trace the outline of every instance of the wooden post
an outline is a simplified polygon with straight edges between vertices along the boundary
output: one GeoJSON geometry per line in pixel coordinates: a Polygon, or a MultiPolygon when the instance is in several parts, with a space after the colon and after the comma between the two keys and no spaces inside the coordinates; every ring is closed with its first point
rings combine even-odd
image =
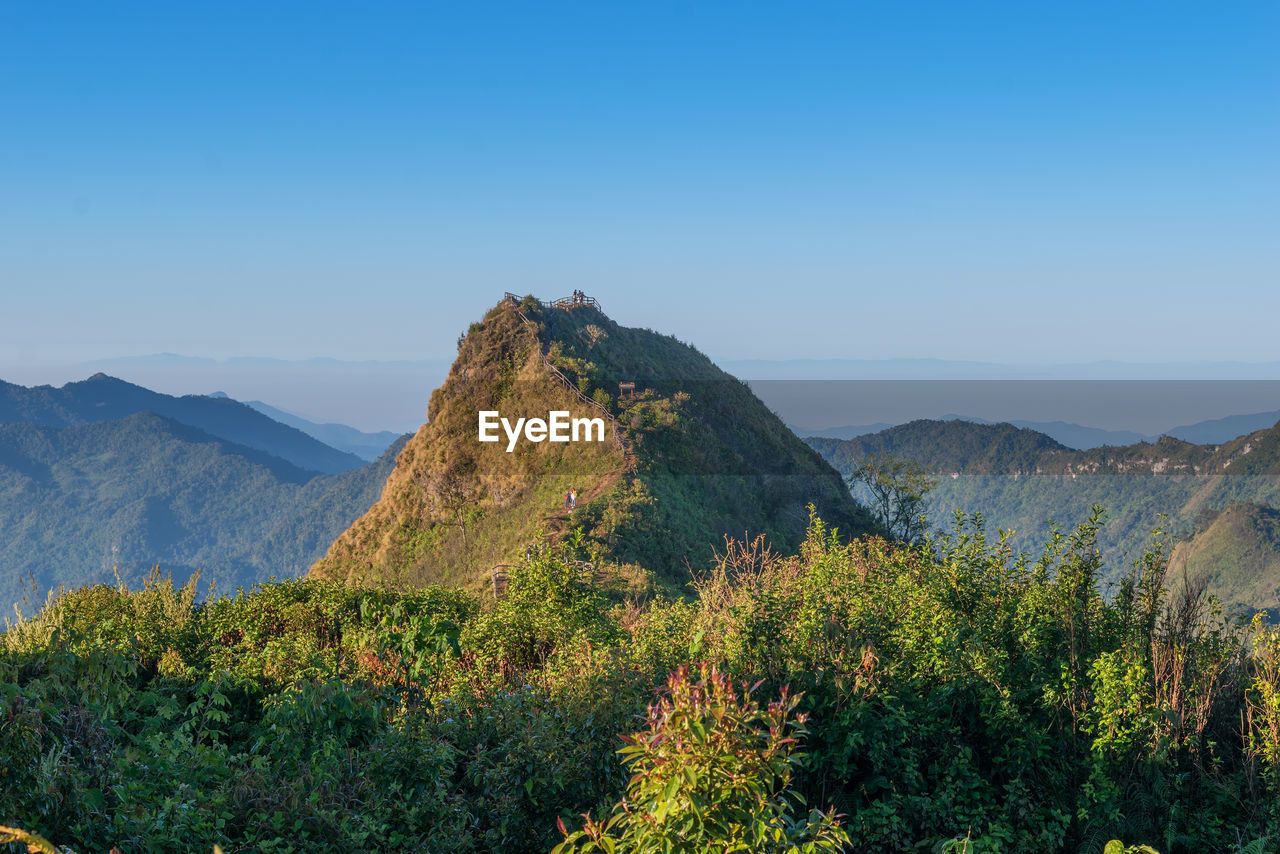
{"type": "Polygon", "coordinates": [[[494,598],[497,600],[506,594],[508,583],[507,569],[511,566],[508,564],[497,564],[491,570],[491,576],[494,598]]]}

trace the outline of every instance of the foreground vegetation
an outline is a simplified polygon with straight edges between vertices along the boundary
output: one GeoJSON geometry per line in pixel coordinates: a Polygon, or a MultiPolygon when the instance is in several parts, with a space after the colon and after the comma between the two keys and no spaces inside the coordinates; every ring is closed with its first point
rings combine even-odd
{"type": "Polygon", "coordinates": [[[232,597],[199,604],[194,588],[155,580],[136,593],[98,586],[64,593],[33,618],[9,627],[0,658],[0,825],[21,827],[78,851],[297,851],[610,851],[684,850],[869,851],[1100,851],[1112,838],[1172,851],[1273,851],[1280,826],[1280,634],[1260,624],[1236,629],[1223,623],[1196,585],[1166,584],[1167,543],[1159,537],[1116,590],[1100,589],[1096,521],[1053,540],[1035,561],[987,539],[978,520],[961,520],[956,534],[913,549],[874,539],[848,544],[815,519],[797,556],[778,556],[761,543],[731,543],[686,599],[611,602],[600,593],[571,537],[512,569],[507,596],[498,602],[446,587],[400,592],[302,580],[265,584],[232,597]]]}

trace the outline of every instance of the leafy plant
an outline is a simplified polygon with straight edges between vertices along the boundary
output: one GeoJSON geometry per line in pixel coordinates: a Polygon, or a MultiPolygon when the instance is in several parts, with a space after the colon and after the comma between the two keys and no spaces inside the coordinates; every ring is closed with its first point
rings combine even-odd
{"type": "Polygon", "coordinates": [[[403,599],[377,608],[372,598],[361,599],[361,617],[364,622],[371,625],[377,652],[396,674],[396,686],[403,689],[405,702],[421,701],[430,706],[436,689],[438,679],[449,656],[458,657],[461,653],[458,641],[460,628],[451,621],[426,613],[411,613],[403,599]]]}
{"type": "Polygon", "coordinates": [[[794,714],[799,698],[784,692],[762,709],[745,685],[736,689],[731,679],[712,665],[701,665],[695,678],[682,666],[669,679],[664,697],[649,707],[647,729],[630,737],[620,752],[633,774],[626,796],[605,820],[587,820],[584,829],[567,834],[551,854],[627,851],[642,854],[653,852],[837,852],[849,841],[833,813],[813,811],[798,819],[792,812],[801,799],[788,788],[796,756],[793,749],[804,732],[805,714],[794,714]]]}

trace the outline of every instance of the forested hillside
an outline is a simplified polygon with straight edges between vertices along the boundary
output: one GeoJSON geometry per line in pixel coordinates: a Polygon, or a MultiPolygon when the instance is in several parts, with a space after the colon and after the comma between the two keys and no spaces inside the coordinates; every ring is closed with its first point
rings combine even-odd
{"type": "Polygon", "coordinates": [[[268,453],[303,469],[332,474],[359,468],[366,462],[353,454],[337,450],[294,428],[278,422],[246,405],[225,397],[190,395],[178,397],[160,393],[99,373],[83,381],[68,383],[59,388],[48,386],[26,387],[0,381],[0,423],[21,423],[57,427],[78,425],[119,419],[141,412],[151,412],[232,443],[268,453]]]}
{"type": "Polygon", "coordinates": [[[373,464],[332,476],[302,469],[262,451],[235,445],[183,424],[146,412],[119,419],[60,428],[21,424],[0,424],[0,564],[0,603],[11,613],[11,603],[27,598],[27,607],[40,604],[49,588],[111,581],[116,573],[135,586],[156,566],[184,577],[197,570],[224,592],[273,576],[288,577],[302,573],[336,535],[377,499],[399,444],[373,464]]]}
{"type": "MultiPolygon", "coordinates": [[[[1043,434],[1005,424],[986,425],[960,421],[919,421],[849,440],[814,438],[806,440],[846,475],[866,456],[893,457],[918,463],[935,476],[935,487],[925,496],[924,509],[934,529],[945,529],[956,510],[984,515],[989,526],[1015,532],[1009,542],[1017,549],[1038,543],[1053,523],[1067,528],[1088,519],[1094,504],[1106,509],[1106,523],[1098,535],[1104,559],[1103,579],[1115,583],[1134,556],[1134,544],[1160,526],[1180,535],[1191,535],[1203,513],[1221,511],[1238,502],[1280,507],[1280,426],[1261,430],[1220,445],[1196,445],[1167,437],[1155,442],[1080,451],[1064,447],[1043,434]]],[[[1244,590],[1264,591],[1280,584],[1267,562],[1249,564],[1261,574],[1246,584],[1240,581],[1210,588],[1235,610],[1271,607],[1271,593],[1256,601],[1238,596],[1244,590]]]]}
{"type": "Polygon", "coordinates": [[[1204,580],[1210,590],[1232,610],[1267,609],[1273,617],[1280,616],[1280,509],[1248,503],[1233,503],[1220,510],[1203,510],[1196,521],[1196,530],[1183,542],[1179,543],[1172,556],[1171,572],[1175,577],[1204,580]]]}

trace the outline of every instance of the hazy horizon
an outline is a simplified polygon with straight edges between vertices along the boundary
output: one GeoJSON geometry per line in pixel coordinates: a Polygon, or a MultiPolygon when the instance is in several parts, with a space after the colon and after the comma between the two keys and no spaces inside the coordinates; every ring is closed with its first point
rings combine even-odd
{"type": "MultiPolygon", "coordinates": [[[[997,421],[1060,421],[1103,430],[1129,431],[1150,436],[1201,421],[1280,410],[1280,363],[1106,363],[1019,366],[939,360],[780,360],[717,361],[724,370],[750,383],[754,391],[788,423],[813,430],[954,416],[997,421]]],[[[393,362],[347,361],[324,357],[293,361],[247,355],[223,360],[175,354],[154,354],[55,366],[0,366],[0,380],[25,385],[65,385],[100,372],[172,395],[225,393],[241,401],[258,400],[312,421],[340,423],[366,431],[414,432],[425,420],[427,399],[444,380],[452,360],[443,358],[393,362]]]]}

